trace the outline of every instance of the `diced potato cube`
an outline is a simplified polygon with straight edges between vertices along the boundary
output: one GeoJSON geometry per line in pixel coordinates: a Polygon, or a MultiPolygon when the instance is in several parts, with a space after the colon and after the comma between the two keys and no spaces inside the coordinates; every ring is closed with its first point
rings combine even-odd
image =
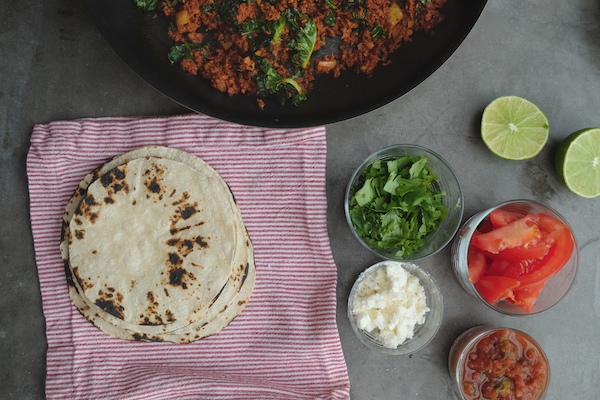
{"type": "Polygon", "coordinates": [[[403,13],[400,7],[396,2],[392,2],[391,6],[390,7],[390,11],[388,16],[388,20],[392,26],[396,26],[402,19],[403,17],[403,13]]]}
{"type": "Polygon", "coordinates": [[[177,26],[178,27],[182,26],[186,24],[190,21],[189,13],[185,10],[180,10],[182,11],[177,12],[175,16],[175,22],[177,26]]]}

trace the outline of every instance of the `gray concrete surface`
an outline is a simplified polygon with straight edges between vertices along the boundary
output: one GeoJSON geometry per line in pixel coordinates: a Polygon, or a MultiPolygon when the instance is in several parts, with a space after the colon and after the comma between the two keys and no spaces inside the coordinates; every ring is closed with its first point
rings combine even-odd
{"type": "MultiPolygon", "coordinates": [[[[600,125],[600,3],[595,0],[490,0],[478,23],[457,52],[432,76],[408,94],[386,106],[361,117],[328,126],[328,221],[332,248],[339,271],[338,300],[338,323],[349,372],[353,399],[457,399],[446,368],[447,352],[454,338],[464,330],[476,324],[498,324],[523,329],[538,339],[548,354],[553,371],[549,399],[595,399],[600,391],[600,244],[599,221],[600,199],[586,200],[573,195],[562,186],[552,167],[554,150],[561,139],[576,129],[600,125]],[[561,212],[573,225],[580,245],[580,269],[572,290],[560,304],[546,313],[525,318],[505,317],[477,303],[458,286],[451,273],[448,248],[422,263],[440,284],[445,300],[445,314],[440,332],[428,347],[410,356],[386,356],[367,350],[353,334],[346,316],[346,298],[357,273],[378,259],[357,245],[344,220],[342,205],[344,188],[354,168],[369,153],[381,147],[400,142],[423,144],[443,155],[455,169],[464,187],[466,215],[510,198],[529,198],[542,201],[561,212]],[[551,123],[551,139],[541,154],[530,161],[508,162],[492,156],[478,137],[478,125],[483,107],[495,97],[511,93],[529,98],[545,111],[551,123]]],[[[188,112],[137,77],[107,46],[85,13],[82,4],[75,0],[0,1],[0,326],[0,399],[44,399],[45,349],[44,325],[29,220],[25,162],[32,125],[60,119],[114,115],[164,115],[188,112]]]]}

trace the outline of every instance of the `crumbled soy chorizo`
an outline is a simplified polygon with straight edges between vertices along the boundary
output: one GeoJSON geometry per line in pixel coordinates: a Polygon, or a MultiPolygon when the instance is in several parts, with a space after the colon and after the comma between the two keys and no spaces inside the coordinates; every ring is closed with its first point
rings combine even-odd
{"type": "MultiPolygon", "coordinates": [[[[270,95],[277,95],[283,100],[296,104],[304,100],[312,87],[315,74],[330,74],[337,78],[344,69],[369,76],[378,65],[389,65],[389,56],[404,43],[410,41],[416,31],[428,31],[443,20],[441,9],[447,0],[224,0],[179,0],[175,5],[169,0],[163,0],[161,7],[164,14],[175,22],[168,34],[176,43],[169,55],[172,62],[177,62],[189,73],[207,78],[217,90],[231,95],[246,94],[263,98],[270,95]],[[326,44],[336,42],[335,51],[326,51],[326,44]]],[[[257,102],[260,108],[264,108],[264,100],[257,102]]]]}

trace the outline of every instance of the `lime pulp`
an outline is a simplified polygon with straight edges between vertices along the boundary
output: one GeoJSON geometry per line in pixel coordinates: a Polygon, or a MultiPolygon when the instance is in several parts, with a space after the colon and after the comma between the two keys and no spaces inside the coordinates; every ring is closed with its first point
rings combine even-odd
{"type": "Polygon", "coordinates": [[[555,165],[558,173],[569,190],[576,194],[585,198],[592,198],[600,196],[600,128],[587,128],[575,132],[566,137],[560,144],[555,157],[555,165]]]}
{"type": "Polygon", "coordinates": [[[484,109],[481,125],[481,136],[487,147],[497,156],[510,160],[522,160],[534,157],[542,150],[549,137],[549,125],[547,117],[538,107],[526,99],[515,96],[504,96],[494,100],[484,109]]]}

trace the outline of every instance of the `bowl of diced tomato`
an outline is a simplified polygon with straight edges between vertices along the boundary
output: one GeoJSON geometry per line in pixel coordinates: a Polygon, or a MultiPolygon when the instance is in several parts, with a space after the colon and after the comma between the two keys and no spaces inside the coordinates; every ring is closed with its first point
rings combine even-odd
{"type": "Polygon", "coordinates": [[[531,315],[547,310],[559,302],[568,292],[575,278],[578,265],[578,249],[576,239],[571,227],[563,217],[552,209],[540,203],[530,200],[512,200],[478,213],[465,222],[454,239],[451,250],[453,270],[456,278],[463,289],[495,310],[508,315],[531,315]]]}

